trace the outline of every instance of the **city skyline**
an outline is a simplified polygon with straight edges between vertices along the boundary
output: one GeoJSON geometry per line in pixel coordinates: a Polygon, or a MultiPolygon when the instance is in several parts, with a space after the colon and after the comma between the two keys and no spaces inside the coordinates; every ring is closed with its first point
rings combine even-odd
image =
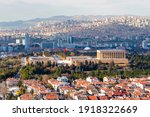
{"type": "Polygon", "coordinates": [[[136,0],[132,1],[126,0],[100,0],[102,1],[96,0],[89,1],[85,0],[75,0],[77,1],[69,0],[55,0],[55,2],[52,0],[8,0],[6,1],[0,0],[0,22],[5,21],[6,21],[27,20],[37,18],[45,18],[53,16],[64,15],[68,16],[79,15],[131,15],[146,16],[150,16],[149,12],[147,11],[150,11],[150,6],[149,8],[150,1],[148,0],[142,0],[144,1],[136,0]]]}

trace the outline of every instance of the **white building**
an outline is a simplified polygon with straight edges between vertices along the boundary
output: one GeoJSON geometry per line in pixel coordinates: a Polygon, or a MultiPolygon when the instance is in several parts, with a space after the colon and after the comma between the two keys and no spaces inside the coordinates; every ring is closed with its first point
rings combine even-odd
{"type": "Polygon", "coordinates": [[[148,39],[142,41],[142,48],[145,49],[150,49],[150,39],[146,38],[148,39]]]}
{"type": "Polygon", "coordinates": [[[89,76],[91,77],[87,77],[86,80],[87,81],[92,83],[93,82],[99,82],[98,78],[97,77],[93,77],[89,76]]]}
{"type": "Polygon", "coordinates": [[[63,82],[68,82],[68,78],[65,76],[61,76],[63,77],[58,77],[57,80],[63,82]]]}

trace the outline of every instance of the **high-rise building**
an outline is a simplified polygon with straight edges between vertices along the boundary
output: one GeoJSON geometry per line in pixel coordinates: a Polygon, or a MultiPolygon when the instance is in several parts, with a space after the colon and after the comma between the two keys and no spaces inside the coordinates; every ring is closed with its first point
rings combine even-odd
{"type": "Polygon", "coordinates": [[[150,49],[150,39],[148,37],[147,39],[142,41],[142,48],[145,49],[150,49]]]}
{"type": "Polygon", "coordinates": [[[28,51],[29,51],[30,47],[30,38],[28,33],[26,33],[25,36],[25,50],[28,51]]]}
{"type": "Polygon", "coordinates": [[[63,45],[63,40],[62,39],[58,39],[58,45],[57,43],[58,47],[62,47],[63,45]]]}
{"type": "Polygon", "coordinates": [[[68,44],[72,44],[73,43],[71,35],[70,38],[68,35],[67,40],[67,42],[68,44]]]}
{"type": "Polygon", "coordinates": [[[19,39],[18,37],[16,40],[16,44],[20,45],[24,45],[25,47],[25,38],[22,34],[19,39]]]}
{"type": "Polygon", "coordinates": [[[16,39],[16,44],[20,45],[21,44],[20,39],[16,39]]]}

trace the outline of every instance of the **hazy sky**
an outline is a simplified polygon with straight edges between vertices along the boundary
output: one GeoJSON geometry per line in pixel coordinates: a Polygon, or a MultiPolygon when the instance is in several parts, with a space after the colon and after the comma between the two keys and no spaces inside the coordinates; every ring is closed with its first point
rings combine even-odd
{"type": "Polygon", "coordinates": [[[35,18],[40,18],[54,16],[61,15],[65,15],[69,16],[70,15],[141,15],[150,16],[150,0],[0,0],[0,21],[6,21],[23,20],[35,18]]]}

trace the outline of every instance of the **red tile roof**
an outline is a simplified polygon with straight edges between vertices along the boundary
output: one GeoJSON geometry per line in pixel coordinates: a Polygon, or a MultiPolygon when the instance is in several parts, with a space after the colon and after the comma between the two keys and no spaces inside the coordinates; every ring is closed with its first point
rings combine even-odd
{"type": "Polygon", "coordinates": [[[51,94],[46,94],[46,95],[45,99],[48,100],[58,100],[58,95],[53,93],[49,93],[51,94]]]}
{"type": "Polygon", "coordinates": [[[108,97],[106,96],[98,96],[97,98],[100,100],[108,100],[108,97]]]}
{"type": "Polygon", "coordinates": [[[6,82],[7,81],[19,82],[18,81],[18,80],[14,78],[7,78],[6,82]]]}
{"type": "Polygon", "coordinates": [[[97,100],[97,97],[95,96],[88,96],[88,100],[97,100]]]}
{"type": "Polygon", "coordinates": [[[33,98],[34,97],[30,94],[24,94],[20,96],[20,100],[32,100],[33,98]]]}
{"type": "Polygon", "coordinates": [[[64,86],[60,88],[63,90],[75,90],[75,89],[69,86],[64,86]]]}

